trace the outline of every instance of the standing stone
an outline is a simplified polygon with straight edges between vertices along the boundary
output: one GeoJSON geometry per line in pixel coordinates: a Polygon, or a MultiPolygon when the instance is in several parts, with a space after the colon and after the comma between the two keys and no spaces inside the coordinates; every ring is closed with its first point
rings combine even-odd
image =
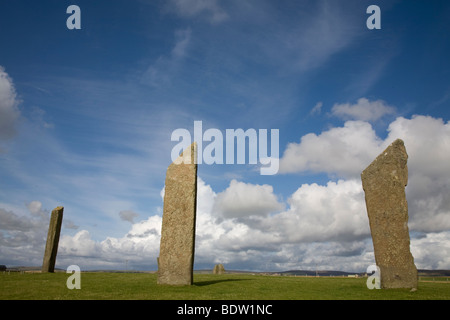
{"type": "Polygon", "coordinates": [[[196,215],[197,181],[197,144],[194,142],[190,147],[185,150],[182,155],[169,166],[166,174],[164,202],[158,270],[158,284],[179,285],[193,285],[193,274],[195,239],[196,215]]]}
{"type": "Polygon", "coordinates": [[[47,239],[42,268],[42,272],[54,272],[59,240],[60,234],[63,216],[64,207],[57,207],[52,211],[49,226],[47,239]]]}
{"type": "Polygon", "coordinates": [[[404,189],[408,180],[407,155],[403,140],[398,139],[382,152],[361,174],[362,183],[365,194],[365,198],[373,243],[376,263],[380,270],[380,276],[381,288],[417,288],[418,276],[413,256],[410,251],[410,240],[408,226],[408,207],[404,189]]]}
{"type": "Polygon", "coordinates": [[[225,272],[224,266],[221,264],[217,264],[214,266],[213,273],[214,274],[224,274],[225,272]]]}

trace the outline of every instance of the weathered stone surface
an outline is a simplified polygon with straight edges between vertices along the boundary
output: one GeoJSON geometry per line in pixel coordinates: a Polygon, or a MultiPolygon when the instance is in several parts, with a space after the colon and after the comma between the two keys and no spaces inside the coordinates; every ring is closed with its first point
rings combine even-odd
{"type": "Polygon", "coordinates": [[[221,264],[217,264],[214,266],[213,273],[214,274],[224,274],[225,272],[224,266],[221,264]]]}
{"type": "Polygon", "coordinates": [[[165,183],[165,187],[164,204],[158,270],[158,284],[179,285],[191,285],[193,282],[193,272],[195,241],[196,213],[197,181],[197,144],[193,143],[188,149],[184,150],[183,154],[168,167],[165,183]]]}
{"type": "Polygon", "coordinates": [[[410,240],[408,226],[408,206],[405,194],[405,187],[408,181],[407,155],[403,140],[398,139],[387,148],[363,171],[361,175],[373,243],[376,263],[380,270],[380,276],[381,288],[417,288],[417,270],[410,249],[410,240]]]}
{"type": "Polygon", "coordinates": [[[59,241],[62,222],[63,217],[63,213],[64,207],[57,207],[52,211],[49,226],[47,239],[43,261],[42,272],[54,272],[59,241]]]}

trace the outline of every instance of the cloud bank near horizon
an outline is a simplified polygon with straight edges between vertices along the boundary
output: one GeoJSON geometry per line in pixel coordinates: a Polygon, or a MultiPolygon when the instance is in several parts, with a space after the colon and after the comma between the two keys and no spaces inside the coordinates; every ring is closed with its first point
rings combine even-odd
{"type": "MultiPolygon", "coordinates": [[[[412,238],[411,247],[418,268],[450,268],[448,256],[450,239],[450,202],[447,197],[450,168],[446,155],[450,153],[450,124],[429,116],[417,115],[409,118],[398,117],[388,125],[386,139],[379,138],[369,122],[358,120],[347,120],[342,127],[333,127],[317,135],[308,134],[301,137],[300,142],[288,144],[280,161],[283,174],[301,174],[306,171],[326,173],[331,179],[325,184],[303,184],[284,201],[276,192],[276,186],[254,184],[232,179],[224,191],[216,191],[199,176],[195,268],[211,268],[216,263],[223,263],[226,268],[263,271],[270,270],[309,269],[321,264],[322,268],[356,271],[363,270],[374,261],[373,250],[361,182],[359,176],[362,170],[386,147],[397,138],[403,138],[408,152],[409,182],[406,190],[409,207],[409,225],[412,238]]],[[[123,237],[107,237],[103,240],[94,240],[90,232],[82,228],[74,236],[62,234],[57,261],[59,265],[79,264],[81,268],[123,268],[125,259],[133,269],[155,269],[158,254],[162,219],[161,209],[145,219],[135,221],[138,216],[134,211],[119,211],[120,219],[132,225],[123,237]]],[[[27,260],[16,259],[15,264],[26,263],[40,264],[39,246],[43,246],[48,220],[39,201],[32,201],[27,206],[29,216],[19,215],[12,210],[0,210],[2,224],[1,253],[2,257],[25,256],[27,260]]],[[[70,220],[63,223],[66,228],[74,227],[70,220]]]]}

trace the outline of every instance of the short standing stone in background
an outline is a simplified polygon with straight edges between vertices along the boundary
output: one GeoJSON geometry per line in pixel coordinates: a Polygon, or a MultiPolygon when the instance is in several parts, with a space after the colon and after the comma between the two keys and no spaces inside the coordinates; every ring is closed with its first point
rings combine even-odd
{"type": "Polygon", "coordinates": [[[160,253],[158,261],[158,284],[179,285],[192,285],[193,281],[193,272],[195,241],[196,213],[197,181],[197,165],[196,161],[197,153],[197,144],[194,142],[190,147],[185,150],[181,156],[168,167],[165,184],[164,204],[160,248],[160,253]]]}
{"type": "Polygon", "coordinates": [[[63,213],[64,207],[57,207],[52,211],[49,226],[47,239],[43,261],[42,272],[54,272],[59,241],[62,222],[63,217],[63,213]]]}
{"type": "Polygon", "coordinates": [[[221,264],[217,264],[214,266],[213,273],[214,274],[224,274],[225,272],[224,266],[221,264]]]}
{"type": "Polygon", "coordinates": [[[374,249],[376,263],[380,270],[380,276],[381,288],[417,288],[417,270],[410,249],[410,240],[408,226],[408,207],[405,194],[405,187],[408,181],[407,155],[403,140],[398,139],[382,152],[361,174],[362,183],[365,194],[366,206],[368,214],[374,249]]]}

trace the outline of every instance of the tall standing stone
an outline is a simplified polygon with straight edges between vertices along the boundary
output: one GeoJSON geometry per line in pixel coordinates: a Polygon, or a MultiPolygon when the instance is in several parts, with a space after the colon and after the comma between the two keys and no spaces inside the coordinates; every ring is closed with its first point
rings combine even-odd
{"type": "Polygon", "coordinates": [[[195,240],[196,214],[197,182],[197,144],[194,142],[190,147],[185,150],[182,155],[169,166],[166,174],[164,202],[158,271],[158,284],[179,285],[193,285],[193,273],[195,240]]]}
{"type": "Polygon", "coordinates": [[[376,263],[380,270],[380,276],[381,288],[417,288],[418,275],[413,256],[410,251],[410,240],[408,226],[408,207],[405,192],[405,187],[408,181],[407,155],[403,140],[397,139],[387,148],[364,170],[361,175],[373,243],[376,263]]]}
{"type": "Polygon", "coordinates": [[[63,217],[63,213],[64,207],[57,207],[52,211],[49,226],[45,251],[44,255],[42,268],[42,272],[54,272],[59,241],[62,222],[63,217]]]}

